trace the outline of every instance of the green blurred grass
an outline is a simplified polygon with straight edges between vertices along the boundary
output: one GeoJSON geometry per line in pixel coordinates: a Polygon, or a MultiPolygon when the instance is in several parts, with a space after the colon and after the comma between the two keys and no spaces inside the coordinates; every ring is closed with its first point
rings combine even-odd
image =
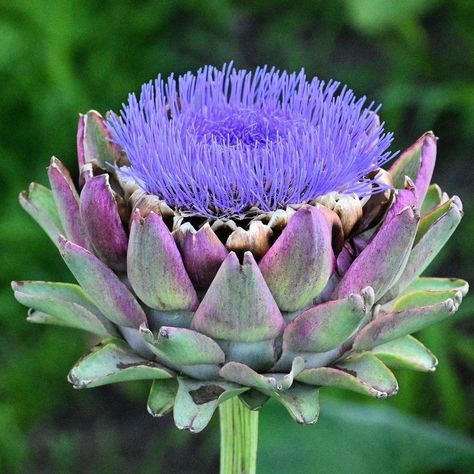
{"type": "MultiPolygon", "coordinates": [[[[206,63],[220,64],[233,58],[240,68],[266,63],[293,70],[304,66],[309,74],[346,81],[357,93],[383,103],[382,115],[388,129],[396,133],[394,149],[403,149],[429,128],[440,137],[436,180],[447,192],[459,194],[465,203],[466,217],[432,272],[443,276],[455,275],[473,281],[474,202],[472,161],[474,145],[474,7],[473,1],[413,0],[258,1],[131,1],[0,0],[0,78],[1,82],[0,177],[3,192],[0,219],[0,472],[123,472],[128,470],[147,472],[211,472],[217,460],[216,426],[204,435],[195,437],[172,430],[170,420],[157,422],[145,414],[145,386],[138,385],[75,393],[64,380],[68,369],[90,343],[86,337],[65,329],[28,326],[25,322],[25,309],[12,300],[8,282],[13,279],[71,280],[52,245],[17,204],[17,193],[33,180],[46,184],[45,166],[53,153],[75,170],[75,129],[78,111],[118,109],[126,94],[157,75],[194,69],[206,63]],[[136,444],[139,455],[123,447],[136,444]],[[178,459],[192,459],[190,466],[178,459]]],[[[474,346],[472,342],[474,297],[468,297],[456,319],[422,333],[421,338],[440,358],[438,373],[429,376],[405,372],[400,373],[401,392],[395,399],[380,403],[342,395],[323,409],[321,425],[299,430],[272,408],[262,412],[261,470],[279,472],[280,457],[285,451],[291,463],[293,451],[300,458],[298,472],[319,472],[334,472],[336,460],[354,462],[354,472],[370,472],[376,465],[379,472],[433,472],[440,469],[463,471],[473,449],[466,436],[449,429],[472,433],[474,425],[472,414],[474,346]],[[418,445],[405,441],[412,436],[424,440],[424,464],[410,465],[418,445]],[[365,427],[352,421],[365,413],[387,418],[392,429],[370,418],[365,427]],[[390,451],[399,455],[398,470],[382,463],[390,451]],[[361,440],[380,445],[372,456],[361,449],[361,440]],[[329,440],[339,448],[324,452],[329,440]],[[445,465],[435,452],[447,452],[445,465]],[[398,426],[409,438],[392,433],[398,426]],[[422,424],[406,416],[423,417],[422,424]]]]}

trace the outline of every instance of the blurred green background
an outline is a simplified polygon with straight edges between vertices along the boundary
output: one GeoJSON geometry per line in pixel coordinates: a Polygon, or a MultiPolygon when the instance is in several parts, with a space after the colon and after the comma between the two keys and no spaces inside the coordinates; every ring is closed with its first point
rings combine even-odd
{"type": "MultiPolygon", "coordinates": [[[[127,95],[158,74],[181,73],[208,63],[219,65],[233,58],[239,68],[267,64],[294,70],[305,67],[309,75],[342,80],[361,94],[384,104],[381,114],[388,129],[395,132],[394,150],[403,149],[430,128],[440,137],[436,180],[447,192],[461,195],[467,216],[430,273],[442,276],[457,276],[473,282],[474,218],[474,170],[474,2],[433,0],[232,1],[70,0],[0,0],[0,171],[2,194],[0,225],[0,472],[65,473],[217,473],[218,457],[218,419],[200,436],[175,431],[170,418],[154,420],[145,411],[148,384],[119,385],[77,392],[66,383],[66,372],[91,343],[88,337],[68,329],[32,326],[25,322],[26,310],[13,300],[8,282],[13,279],[72,280],[53,245],[17,203],[17,195],[31,180],[46,184],[45,166],[53,153],[75,171],[75,131],[78,113],[94,108],[102,112],[118,108],[127,95]]],[[[374,401],[327,390],[323,392],[320,424],[309,427],[296,426],[277,406],[268,405],[261,414],[259,473],[397,473],[474,472],[473,364],[474,296],[468,296],[455,319],[423,332],[419,338],[440,357],[439,370],[433,375],[399,371],[400,395],[387,401],[374,401]]]]}

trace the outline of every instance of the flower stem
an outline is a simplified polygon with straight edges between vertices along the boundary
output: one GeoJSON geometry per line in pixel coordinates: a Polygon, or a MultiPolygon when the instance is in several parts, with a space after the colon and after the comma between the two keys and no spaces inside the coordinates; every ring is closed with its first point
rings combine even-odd
{"type": "Polygon", "coordinates": [[[256,474],[256,468],[258,435],[258,412],[249,410],[237,397],[233,398],[221,404],[219,408],[220,418],[221,441],[220,464],[220,474],[256,474]]]}

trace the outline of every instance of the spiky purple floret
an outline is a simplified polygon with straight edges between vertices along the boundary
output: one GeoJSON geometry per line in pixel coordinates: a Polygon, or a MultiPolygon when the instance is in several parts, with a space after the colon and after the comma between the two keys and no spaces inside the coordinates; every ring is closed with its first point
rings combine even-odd
{"type": "Polygon", "coordinates": [[[166,81],[160,77],[142,86],[140,98],[130,93],[128,105],[124,104],[120,117],[112,115],[107,122],[114,140],[127,154],[132,167],[121,170],[147,192],[158,196],[187,214],[211,217],[240,217],[253,206],[265,212],[308,201],[332,191],[365,195],[373,192],[372,181],[364,177],[393,156],[388,150],[393,134],[384,132],[383,124],[379,124],[373,102],[367,107],[365,97],[357,99],[351,90],[333,81],[307,80],[304,71],[290,74],[273,69],[259,68],[253,73],[226,65],[220,70],[206,65],[195,74],[188,73],[175,79],[172,75],[166,81]]]}

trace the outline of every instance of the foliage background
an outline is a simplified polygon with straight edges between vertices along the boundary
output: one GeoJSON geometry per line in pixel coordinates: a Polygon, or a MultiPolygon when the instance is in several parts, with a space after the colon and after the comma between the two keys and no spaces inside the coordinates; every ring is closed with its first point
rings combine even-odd
{"type": "MultiPolygon", "coordinates": [[[[473,282],[474,216],[473,166],[474,134],[474,2],[467,0],[314,0],[300,1],[160,0],[0,0],[0,173],[2,192],[0,217],[0,472],[120,473],[217,472],[218,429],[216,420],[202,436],[174,431],[170,419],[153,420],[145,411],[147,385],[114,386],[75,393],[64,379],[69,368],[92,341],[70,329],[26,325],[24,309],[12,299],[9,283],[12,279],[72,280],[50,242],[17,203],[17,193],[33,180],[46,184],[45,166],[53,153],[75,170],[75,130],[78,111],[118,109],[128,94],[159,73],[184,72],[208,63],[219,65],[232,58],[240,68],[266,63],[293,70],[304,66],[309,74],[346,81],[359,94],[384,103],[382,117],[396,136],[394,149],[403,149],[429,128],[440,136],[436,180],[444,190],[462,196],[467,216],[431,272],[443,276],[458,276],[473,282]]],[[[435,375],[399,372],[400,395],[383,403],[326,390],[322,398],[322,413],[319,425],[303,428],[295,425],[276,407],[267,407],[261,415],[260,472],[381,473],[468,472],[474,464],[473,428],[474,296],[469,296],[455,319],[421,334],[421,338],[441,359],[435,375]]]]}

